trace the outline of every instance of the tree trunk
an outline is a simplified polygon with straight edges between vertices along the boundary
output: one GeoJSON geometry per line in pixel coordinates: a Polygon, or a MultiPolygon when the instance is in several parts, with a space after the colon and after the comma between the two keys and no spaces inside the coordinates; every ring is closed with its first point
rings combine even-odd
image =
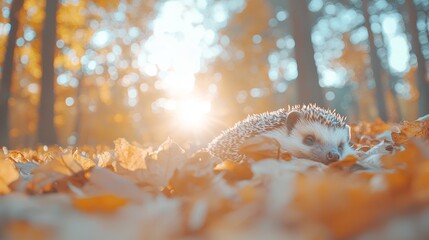
{"type": "Polygon", "coordinates": [[[314,48],[311,39],[312,25],[310,19],[312,19],[308,9],[308,5],[306,0],[290,0],[288,9],[291,17],[292,29],[293,36],[295,43],[295,58],[297,62],[298,71],[297,90],[298,102],[303,104],[312,103],[316,103],[320,105],[325,105],[324,96],[323,92],[319,84],[319,77],[314,57],[314,48]]]}
{"type": "Polygon", "coordinates": [[[41,90],[41,94],[39,106],[38,139],[38,143],[49,145],[56,144],[57,140],[56,132],[54,124],[54,104],[55,100],[54,83],[55,76],[54,69],[54,62],[57,25],[56,17],[59,3],[59,0],[46,0],[45,13],[45,17],[43,25],[42,38],[42,69],[41,90]]]}
{"type": "Polygon", "coordinates": [[[375,84],[375,95],[376,103],[379,115],[380,118],[384,121],[388,121],[388,114],[386,109],[386,105],[384,93],[384,88],[381,77],[381,70],[382,68],[381,63],[377,54],[377,49],[374,42],[374,36],[371,27],[369,11],[369,7],[368,0],[363,0],[362,4],[362,8],[365,21],[365,27],[367,28],[368,36],[369,51],[371,67],[375,84]]]}
{"type": "MultiPolygon", "coordinates": [[[[388,56],[386,53],[385,58],[381,59],[378,54],[376,55],[379,57],[379,61],[382,62],[384,67],[380,70],[384,73],[385,73],[388,80],[388,89],[390,93],[389,98],[391,95],[394,112],[389,116],[391,121],[396,122],[397,122],[403,119],[399,100],[399,96],[395,89],[395,85],[399,80],[398,76],[393,73],[391,68],[389,65],[388,60],[388,56]]],[[[383,34],[380,34],[381,37],[383,42],[383,48],[386,52],[390,51],[387,49],[388,44],[383,34]]]]}
{"type": "Polygon", "coordinates": [[[416,81],[419,92],[418,109],[419,107],[419,115],[422,116],[429,113],[429,84],[427,80],[427,76],[426,63],[422,50],[421,44],[419,40],[419,33],[417,27],[417,10],[413,0],[406,0],[406,6],[408,13],[408,20],[409,30],[411,34],[411,41],[412,49],[416,57],[418,66],[417,67],[416,81]]]}
{"type": "Polygon", "coordinates": [[[9,147],[9,108],[8,101],[11,95],[11,86],[14,67],[15,44],[17,39],[17,33],[19,26],[19,13],[22,8],[23,4],[23,0],[14,0],[12,3],[10,13],[10,30],[7,41],[4,59],[4,63],[2,71],[2,78],[0,84],[0,146],[5,146],[9,147]]]}
{"type": "Polygon", "coordinates": [[[78,145],[79,142],[81,137],[80,133],[81,127],[81,123],[80,121],[82,117],[82,108],[81,103],[82,105],[80,98],[82,94],[82,86],[84,79],[84,71],[82,68],[79,72],[79,82],[76,91],[76,102],[75,100],[76,108],[76,114],[74,127],[73,134],[75,137],[75,144],[73,145],[78,145]]]}
{"type": "Polygon", "coordinates": [[[397,121],[403,120],[403,116],[400,105],[399,99],[398,99],[399,97],[397,93],[394,88],[396,83],[398,82],[398,77],[394,75],[389,71],[388,73],[389,81],[390,84],[389,89],[392,95],[394,107],[395,111],[396,111],[397,119],[394,119],[394,122],[399,122],[397,121]]]}

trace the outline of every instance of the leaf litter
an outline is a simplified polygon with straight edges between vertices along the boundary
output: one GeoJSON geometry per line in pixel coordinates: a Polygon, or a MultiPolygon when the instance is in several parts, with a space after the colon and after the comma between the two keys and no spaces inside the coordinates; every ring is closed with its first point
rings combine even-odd
{"type": "Polygon", "coordinates": [[[35,149],[2,150],[0,158],[0,239],[233,239],[428,239],[429,232],[429,121],[427,116],[414,121],[393,125],[378,120],[372,123],[360,123],[352,126],[352,142],[357,154],[327,166],[310,160],[293,158],[290,154],[280,152],[277,142],[262,137],[250,139],[244,143],[240,151],[255,160],[238,163],[212,157],[203,149],[195,153],[188,153],[172,140],[168,139],[155,150],[121,139],[115,140],[114,148],[85,146],[78,148],[43,147],[35,149]]]}

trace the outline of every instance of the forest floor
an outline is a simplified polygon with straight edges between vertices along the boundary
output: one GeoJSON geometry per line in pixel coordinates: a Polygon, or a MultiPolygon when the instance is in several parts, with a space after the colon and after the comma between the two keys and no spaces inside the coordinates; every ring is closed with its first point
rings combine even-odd
{"type": "Polygon", "coordinates": [[[359,154],[327,166],[316,162],[284,156],[280,159],[271,158],[270,153],[273,147],[269,144],[254,152],[259,160],[238,164],[227,160],[221,161],[202,151],[195,154],[185,152],[178,144],[169,139],[155,150],[119,139],[114,142],[114,148],[85,146],[78,148],[45,147],[11,150],[4,148],[0,155],[0,239],[238,239],[429,239],[429,118],[427,116],[412,122],[405,122],[398,124],[387,124],[381,121],[370,123],[360,123],[352,126],[352,144],[359,154]]]}

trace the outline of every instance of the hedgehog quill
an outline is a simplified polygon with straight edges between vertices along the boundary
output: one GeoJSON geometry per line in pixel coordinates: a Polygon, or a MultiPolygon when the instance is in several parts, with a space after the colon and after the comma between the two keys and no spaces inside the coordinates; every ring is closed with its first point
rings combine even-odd
{"type": "Polygon", "coordinates": [[[321,108],[314,104],[304,105],[289,106],[288,109],[280,109],[276,111],[252,115],[237,123],[231,128],[227,129],[209,143],[208,148],[210,154],[224,160],[232,160],[237,162],[249,160],[249,156],[239,153],[239,147],[248,139],[260,135],[276,140],[280,144],[281,152],[288,152],[293,156],[298,158],[307,159],[326,164],[335,162],[354,152],[350,145],[350,127],[345,123],[345,118],[337,113],[333,110],[321,108]]]}

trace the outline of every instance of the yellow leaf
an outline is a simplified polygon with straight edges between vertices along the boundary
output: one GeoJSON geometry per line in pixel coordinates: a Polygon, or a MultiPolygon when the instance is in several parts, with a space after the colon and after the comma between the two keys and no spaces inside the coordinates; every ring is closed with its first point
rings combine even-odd
{"type": "Polygon", "coordinates": [[[123,138],[119,138],[114,141],[115,147],[115,151],[118,157],[118,161],[121,166],[129,170],[133,171],[139,169],[145,169],[147,168],[145,160],[145,158],[148,153],[150,149],[143,149],[137,146],[131,144],[123,138]]]}

